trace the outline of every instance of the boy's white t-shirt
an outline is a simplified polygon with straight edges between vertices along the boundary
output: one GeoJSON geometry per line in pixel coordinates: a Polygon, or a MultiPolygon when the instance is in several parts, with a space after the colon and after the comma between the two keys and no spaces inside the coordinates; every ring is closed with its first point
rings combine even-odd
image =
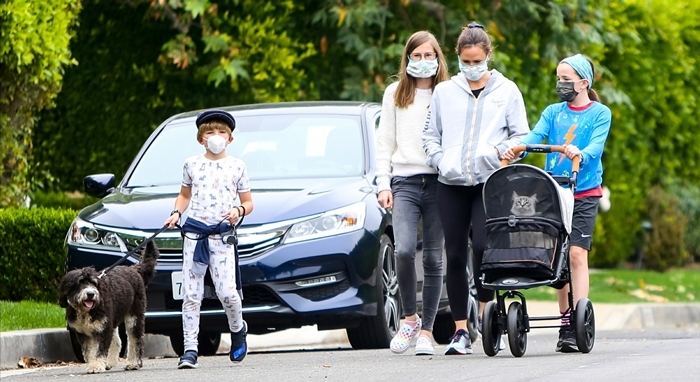
{"type": "Polygon", "coordinates": [[[251,191],[245,162],[230,155],[218,160],[209,160],[202,154],[186,159],[183,169],[183,178],[182,185],[191,188],[191,197],[188,216],[210,225],[218,224],[223,218],[225,212],[239,205],[238,193],[251,191]]]}

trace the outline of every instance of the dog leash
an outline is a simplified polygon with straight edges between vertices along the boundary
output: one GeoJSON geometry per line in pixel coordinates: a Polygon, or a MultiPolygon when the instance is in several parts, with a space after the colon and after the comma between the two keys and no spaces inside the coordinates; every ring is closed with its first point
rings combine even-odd
{"type": "MultiPolygon", "coordinates": [[[[159,234],[163,232],[169,227],[164,226],[142,242],[135,248],[130,251],[129,252],[122,238],[117,233],[116,239],[121,250],[126,254],[113,264],[102,271],[98,277],[99,280],[107,273],[123,262],[138,251],[142,249],[159,234]]],[[[222,242],[229,244],[234,244],[237,240],[237,230],[241,225],[243,221],[243,217],[241,217],[237,223],[232,226],[232,235],[222,235],[222,242]]],[[[187,236],[185,232],[179,224],[174,225],[180,230],[183,239],[186,237],[192,240],[201,240],[209,237],[216,229],[216,228],[210,233],[194,239],[187,236]]],[[[217,227],[225,221],[227,219],[224,219],[216,225],[217,227]]]]}
{"type": "Polygon", "coordinates": [[[110,271],[123,262],[129,257],[133,255],[138,251],[142,249],[159,234],[163,232],[169,227],[164,226],[157,231],[151,236],[146,239],[142,242],[135,248],[128,252],[126,245],[121,237],[117,233],[116,239],[122,252],[126,252],[124,256],[107,268],[102,271],[98,277],[100,279],[105,276],[106,273],[110,271]]]}

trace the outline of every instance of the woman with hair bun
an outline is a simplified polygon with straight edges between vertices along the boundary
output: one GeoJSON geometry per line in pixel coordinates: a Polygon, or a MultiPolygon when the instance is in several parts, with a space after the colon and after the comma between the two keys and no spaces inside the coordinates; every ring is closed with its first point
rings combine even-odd
{"type": "MultiPolygon", "coordinates": [[[[488,62],[492,59],[493,49],[491,39],[481,24],[471,23],[461,30],[456,49],[460,73],[437,85],[433,94],[423,135],[427,164],[438,172],[437,205],[444,230],[447,265],[447,292],[456,330],[444,354],[451,355],[472,354],[471,340],[467,329],[469,286],[467,274],[468,248],[471,228],[476,290],[480,302],[479,314],[482,315],[485,304],[494,299],[494,291],[484,289],[481,283],[481,264],[486,243],[485,213],[482,194],[483,184],[492,172],[500,166],[501,155],[507,150],[515,146],[529,131],[523,97],[516,84],[494,69],[488,70],[488,62]]],[[[501,339],[499,346],[505,345],[501,339]]]]}

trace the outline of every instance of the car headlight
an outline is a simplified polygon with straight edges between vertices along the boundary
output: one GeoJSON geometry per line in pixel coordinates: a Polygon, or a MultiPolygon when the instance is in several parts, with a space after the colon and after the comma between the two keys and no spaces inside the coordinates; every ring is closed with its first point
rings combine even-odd
{"type": "Polygon", "coordinates": [[[120,251],[119,244],[116,237],[116,233],[95,227],[92,223],[87,222],[79,218],[75,218],[69,229],[66,239],[67,244],[82,246],[109,250],[120,251]]]}
{"type": "Polygon", "coordinates": [[[362,202],[348,206],[326,212],[320,216],[293,224],[288,231],[284,239],[284,243],[290,243],[336,235],[363,229],[366,215],[366,204],[362,202]]]}

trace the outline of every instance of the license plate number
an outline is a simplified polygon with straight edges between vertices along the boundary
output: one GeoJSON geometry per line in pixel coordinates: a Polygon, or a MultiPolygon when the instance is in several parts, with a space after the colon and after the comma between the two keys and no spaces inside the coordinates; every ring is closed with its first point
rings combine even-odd
{"type": "Polygon", "coordinates": [[[172,290],[173,300],[182,300],[184,295],[183,290],[183,281],[182,272],[171,272],[172,290]]]}

